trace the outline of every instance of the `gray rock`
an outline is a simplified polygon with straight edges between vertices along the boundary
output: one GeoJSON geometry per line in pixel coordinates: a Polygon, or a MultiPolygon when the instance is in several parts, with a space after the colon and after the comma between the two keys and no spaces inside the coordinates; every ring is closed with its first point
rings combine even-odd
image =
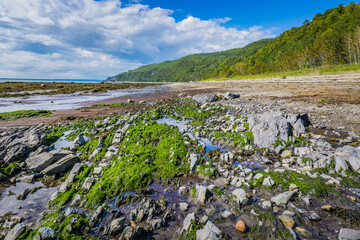
{"type": "Polygon", "coordinates": [[[84,145],[89,142],[90,142],[91,139],[87,136],[82,133],[80,134],[75,138],[74,143],[74,144],[79,145],[84,145]]]}
{"type": "Polygon", "coordinates": [[[81,169],[83,165],[82,163],[76,163],[70,172],[67,179],[61,184],[59,188],[59,192],[64,192],[68,190],[68,188],[69,184],[73,182],[75,177],[79,172],[81,169]]]}
{"type": "Polygon", "coordinates": [[[204,228],[196,231],[196,240],[210,240],[221,239],[223,234],[221,230],[217,227],[209,220],[208,220],[205,225],[204,228]]]}
{"type": "Polygon", "coordinates": [[[262,203],[262,208],[266,209],[270,209],[272,206],[270,201],[265,201],[263,202],[262,203]]]}
{"type": "Polygon", "coordinates": [[[190,163],[190,171],[193,171],[198,164],[199,162],[198,155],[194,154],[190,154],[190,159],[189,157],[190,163]]]}
{"type": "Polygon", "coordinates": [[[123,217],[115,219],[111,222],[110,227],[110,235],[117,235],[121,233],[124,227],[124,224],[126,219],[123,217]]]}
{"type": "Polygon", "coordinates": [[[92,186],[95,181],[96,180],[92,177],[87,177],[84,182],[82,186],[82,189],[87,190],[85,191],[89,191],[90,190],[92,186]]]}
{"type": "Polygon", "coordinates": [[[248,199],[246,195],[246,191],[244,189],[238,188],[240,189],[236,189],[232,192],[232,196],[233,194],[236,198],[235,201],[236,201],[240,204],[242,205],[246,205],[248,203],[248,199]]]}
{"type": "Polygon", "coordinates": [[[294,196],[295,192],[296,191],[288,191],[283,193],[282,193],[276,196],[271,198],[271,201],[275,203],[276,205],[281,206],[287,204],[292,197],[294,196]]]}
{"type": "Polygon", "coordinates": [[[31,171],[35,172],[36,173],[40,172],[52,164],[55,160],[52,154],[45,152],[38,155],[33,156],[26,159],[25,162],[31,171]]]}
{"type": "Polygon", "coordinates": [[[75,206],[79,205],[80,204],[83,197],[81,196],[83,195],[77,194],[76,194],[73,200],[70,205],[75,206]]]}
{"type": "Polygon", "coordinates": [[[154,218],[156,219],[152,219],[150,223],[150,225],[151,225],[153,229],[159,229],[163,227],[164,227],[164,220],[159,218],[154,218]]]}
{"type": "Polygon", "coordinates": [[[68,155],[73,154],[73,152],[68,150],[60,149],[55,149],[57,150],[53,150],[48,153],[52,154],[55,160],[58,160],[68,155]]]}
{"type": "Polygon", "coordinates": [[[360,240],[360,231],[358,230],[351,229],[345,228],[341,228],[339,234],[338,239],[341,240],[360,240]]]}
{"type": "Polygon", "coordinates": [[[5,238],[5,240],[14,240],[18,239],[20,235],[21,235],[25,232],[26,228],[25,224],[19,223],[17,225],[8,232],[5,238]]]}
{"type": "Polygon", "coordinates": [[[200,103],[213,102],[218,100],[218,97],[214,94],[198,94],[200,95],[196,95],[192,97],[195,102],[200,103]]]}
{"type": "Polygon", "coordinates": [[[235,98],[239,98],[240,96],[240,94],[236,94],[231,92],[227,92],[224,94],[224,98],[228,100],[235,99],[235,98]]]}
{"type": "Polygon", "coordinates": [[[131,226],[127,226],[122,233],[119,239],[120,240],[133,240],[138,239],[140,240],[142,236],[140,227],[138,226],[135,228],[131,226]]]}
{"type": "Polygon", "coordinates": [[[68,217],[69,216],[73,214],[76,214],[78,212],[72,207],[67,207],[65,211],[64,216],[68,217]]]}
{"type": "Polygon", "coordinates": [[[335,168],[336,172],[341,173],[339,172],[344,171],[348,169],[348,166],[345,161],[341,156],[336,156],[335,159],[335,168]]]}
{"type": "Polygon", "coordinates": [[[180,210],[183,211],[187,211],[189,206],[189,204],[185,202],[181,202],[183,203],[179,203],[180,210]]]}
{"type": "Polygon", "coordinates": [[[38,232],[41,237],[41,240],[53,240],[57,238],[57,234],[52,228],[48,227],[43,227],[39,228],[38,232]]]}
{"type": "Polygon", "coordinates": [[[99,220],[103,212],[103,207],[101,206],[100,205],[90,219],[89,224],[90,227],[92,227],[96,225],[96,224],[99,220]]]}
{"type": "Polygon", "coordinates": [[[221,215],[222,218],[227,219],[225,218],[229,218],[233,216],[234,216],[233,213],[232,214],[229,210],[225,210],[221,215]]]}
{"type": "Polygon", "coordinates": [[[184,186],[183,186],[178,189],[178,193],[183,196],[189,195],[188,194],[188,189],[184,186]]]}
{"type": "Polygon", "coordinates": [[[206,186],[197,185],[196,188],[196,192],[197,200],[200,205],[203,205],[207,203],[208,202],[211,195],[211,194],[207,188],[206,186]]]}
{"type": "Polygon", "coordinates": [[[46,134],[44,132],[45,128],[45,124],[41,124],[35,127],[25,128],[16,128],[15,130],[4,132],[0,137],[0,162],[10,163],[18,159],[22,159],[26,157],[29,153],[37,149],[46,138],[46,134]]]}
{"type": "Polygon", "coordinates": [[[52,164],[41,172],[46,175],[51,175],[56,174],[63,173],[71,169],[72,169],[75,164],[80,162],[80,158],[79,157],[72,154],[63,158],[52,164]]]}
{"type": "Polygon", "coordinates": [[[192,223],[195,219],[195,213],[191,213],[187,215],[183,222],[183,226],[182,227],[179,231],[180,236],[185,235],[187,234],[190,229],[190,227],[192,224],[192,223]]]}
{"type": "Polygon", "coordinates": [[[315,221],[320,221],[322,218],[315,212],[311,212],[311,213],[308,217],[310,220],[315,221]]]}
{"type": "Polygon", "coordinates": [[[358,149],[348,145],[347,145],[339,149],[335,152],[335,155],[343,157],[341,158],[350,164],[351,169],[355,172],[360,172],[360,149],[358,149]]]}

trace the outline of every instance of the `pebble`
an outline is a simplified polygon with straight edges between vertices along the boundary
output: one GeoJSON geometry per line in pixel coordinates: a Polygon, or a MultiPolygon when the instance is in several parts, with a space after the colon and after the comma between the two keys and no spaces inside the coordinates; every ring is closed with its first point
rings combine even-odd
{"type": "Polygon", "coordinates": [[[239,220],[236,224],[236,230],[237,230],[244,233],[245,231],[246,233],[247,229],[245,222],[243,220],[239,220]]]}

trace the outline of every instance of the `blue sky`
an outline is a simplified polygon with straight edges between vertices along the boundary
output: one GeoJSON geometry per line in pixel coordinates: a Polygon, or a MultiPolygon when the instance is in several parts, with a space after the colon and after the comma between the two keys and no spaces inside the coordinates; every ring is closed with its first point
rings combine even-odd
{"type": "Polygon", "coordinates": [[[301,26],[305,19],[311,19],[315,14],[337,6],[341,3],[347,5],[350,1],[323,0],[313,1],[263,1],[223,0],[219,1],[209,0],[184,0],[178,1],[168,0],[23,0],[0,0],[0,78],[8,77],[31,78],[79,78],[102,79],[146,64],[175,59],[194,53],[220,51],[240,47],[257,40],[275,37],[294,26],[301,26]]]}

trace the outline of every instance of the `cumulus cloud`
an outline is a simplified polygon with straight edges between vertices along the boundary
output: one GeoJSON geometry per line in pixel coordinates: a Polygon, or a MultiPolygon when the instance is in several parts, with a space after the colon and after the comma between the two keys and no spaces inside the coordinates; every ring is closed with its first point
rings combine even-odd
{"type": "Polygon", "coordinates": [[[268,37],[273,37],[272,29],[265,29],[256,26],[248,29],[227,28],[221,25],[231,18],[204,20],[191,16],[177,22],[172,16],[173,10],[158,8],[150,8],[139,1],[132,1],[134,4],[125,4],[118,0],[97,1],[91,0],[1,0],[0,5],[0,77],[81,78],[98,78],[102,79],[120,72],[135,68],[144,64],[178,58],[188,54],[203,52],[214,52],[242,46],[256,40],[268,37]]]}

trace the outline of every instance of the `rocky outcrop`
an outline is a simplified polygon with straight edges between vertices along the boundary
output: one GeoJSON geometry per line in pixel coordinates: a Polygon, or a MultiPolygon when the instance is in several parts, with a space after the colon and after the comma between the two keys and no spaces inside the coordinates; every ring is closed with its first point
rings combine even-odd
{"type": "Polygon", "coordinates": [[[51,154],[47,152],[45,152],[38,155],[36,155],[25,160],[26,163],[30,170],[36,173],[40,172],[52,164],[55,160],[54,156],[51,154]]]}
{"type": "Polygon", "coordinates": [[[10,163],[16,160],[24,158],[32,151],[36,150],[46,138],[46,134],[44,132],[45,126],[42,124],[34,127],[26,128],[20,128],[10,132],[4,132],[0,137],[0,162],[10,163]]]}
{"type": "Polygon", "coordinates": [[[349,165],[351,169],[355,172],[359,172],[360,174],[360,149],[352,147],[352,146],[347,145],[339,149],[335,152],[336,157],[337,156],[335,160],[338,167],[338,169],[342,168],[342,170],[346,170],[347,169],[344,164],[344,161],[346,161],[349,165]]]}
{"type": "Polygon", "coordinates": [[[20,223],[18,223],[15,227],[8,232],[5,238],[5,240],[15,240],[19,238],[21,234],[25,233],[26,227],[24,224],[20,223]]]}

